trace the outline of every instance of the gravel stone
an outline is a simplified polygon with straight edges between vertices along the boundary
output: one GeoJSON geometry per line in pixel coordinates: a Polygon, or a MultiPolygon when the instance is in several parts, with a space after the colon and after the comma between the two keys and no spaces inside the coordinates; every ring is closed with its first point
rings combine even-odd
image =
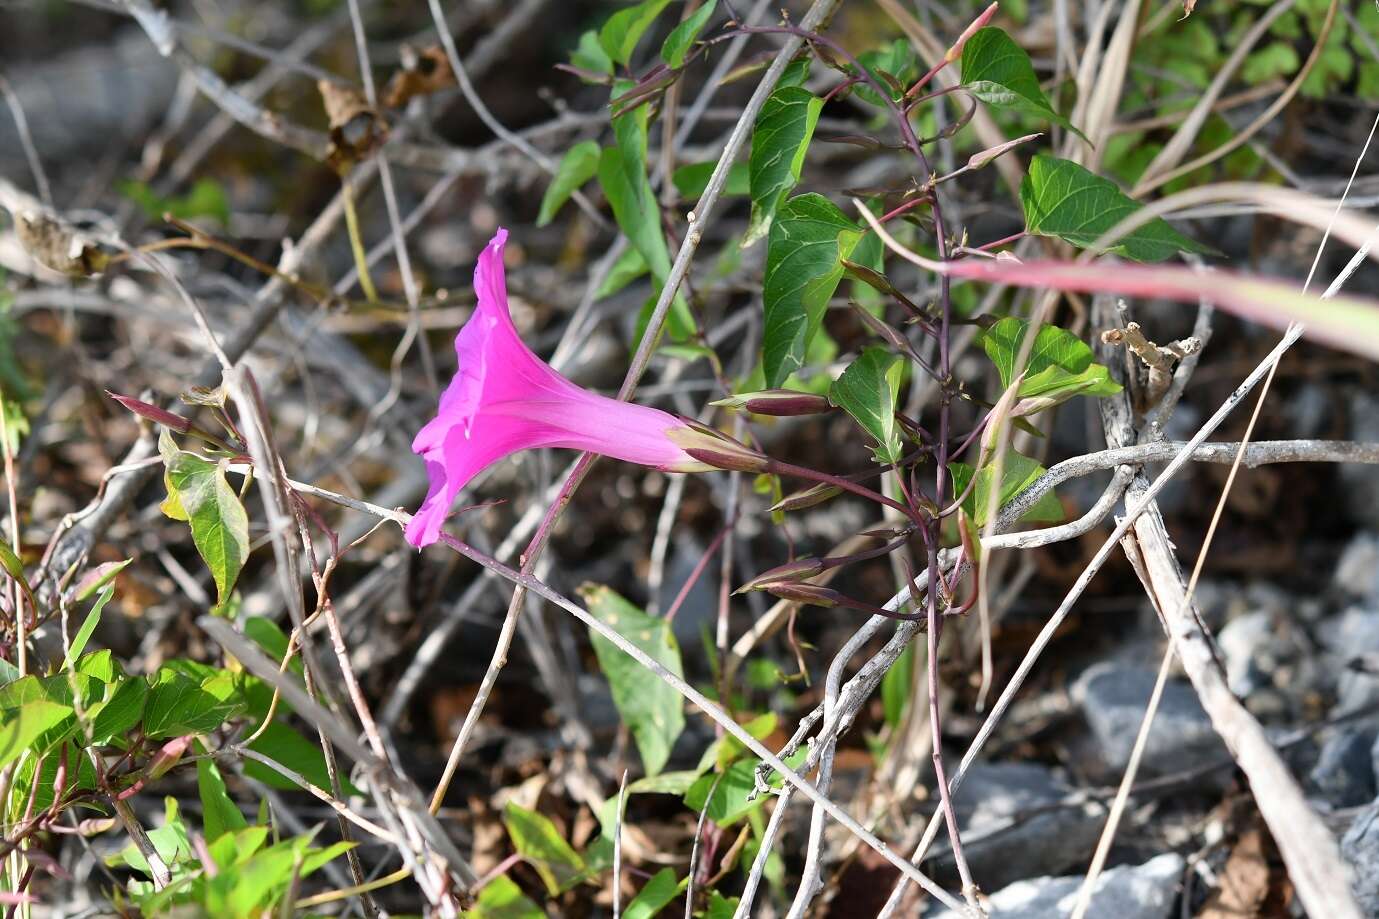
{"type": "Polygon", "coordinates": [[[1352,869],[1351,887],[1362,910],[1367,916],[1379,916],[1379,800],[1375,800],[1356,817],[1341,841],[1342,854],[1352,869]]]}
{"type": "Polygon", "coordinates": [[[1318,791],[1336,808],[1363,806],[1374,799],[1377,793],[1373,760],[1376,729],[1350,728],[1338,731],[1323,744],[1317,763],[1309,773],[1309,778],[1318,791]]]}
{"type": "MultiPolygon", "coordinates": [[[[1174,853],[1166,853],[1137,866],[1121,866],[1103,872],[1097,881],[1088,915],[1118,919],[1168,919],[1172,913],[1185,863],[1182,857],[1174,853]]],[[[1083,875],[1046,877],[1016,882],[990,895],[991,915],[994,919],[1052,919],[1070,916],[1075,904],[1083,875]]],[[[931,914],[931,919],[958,919],[958,914],[949,910],[931,914]]],[[[1374,835],[1379,843],[1379,830],[1374,835]]]]}
{"type": "MultiPolygon", "coordinates": [[[[1099,807],[1056,806],[1071,790],[1047,768],[1033,763],[976,763],[972,766],[954,800],[962,830],[963,848],[974,878],[984,889],[996,889],[1024,878],[1057,873],[1086,862],[1094,848],[1105,816],[1099,807]]],[[[928,867],[938,879],[957,882],[957,872],[949,851],[935,855],[928,867]]]]}
{"type": "MultiPolygon", "coordinates": [[[[1123,665],[1099,664],[1087,670],[1074,686],[1073,695],[1096,739],[1104,768],[1118,776],[1128,763],[1156,678],[1156,672],[1149,669],[1123,665]]],[[[1177,772],[1214,762],[1227,754],[1226,748],[1212,727],[1192,688],[1183,681],[1171,680],[1166,686],[1150,732],[1140,771],[1145,776],[1177,772]]]]}

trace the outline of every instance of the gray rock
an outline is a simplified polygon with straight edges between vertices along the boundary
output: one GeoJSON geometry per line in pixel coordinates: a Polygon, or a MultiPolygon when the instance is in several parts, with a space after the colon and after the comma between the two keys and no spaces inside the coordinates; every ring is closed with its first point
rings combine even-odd
{"type": "Polygon", "coordinates": [[[1245,606],[1237,584],[1232,581],[1220,581],[1203,577],[1197,585],[1194,595],[1194,601],[1208,626],[1217,631],[1231,617],[1245,611],[1245,606]]]}
{"type": "MultiPolygon", "coordinates": [[[[1085,671],[1074,686],[1073,695],[1096,739],[1102,762],[1109,772],[1118,775],[1128,763],[1156,678],[1156,672],[1145,668],[1123,665],[1099,664],[1085,671]]],[[[1185,770],[1217,761],[1228,753],[1213,729],[1192,688],[1183,681],[1171,680],[1165,687],[1148,739],[1140,769],[1141,776],[1158,775],[1185,770]]]]}
{"type": "Polygon", "coordinates": [[[1369,533],[1361,533],[1352,539],[1343,552],[1334,575],[1334,583],[1349,595],[1367,602],[1370,606],[1379,606],[1379,537],[1369,533]]]}
{"type": "MultiPolygon", "coordinates": [[[[1168,919],[1177,898],[1179,882],[1184,869],[1184,859],[1175,853],[1166,853],[1137,866],[1121,866],[1103,872],[1097,880],[1088,915],[1118,919],[1168,919]]],[[[1045,877],[1017,882],[989,896],[991,919],[1053,919],[1070,916],[1076,902],[1083,875],[1061,877],[1045,877]]],[[[930,919],[958,919],[958,914],[949,910],[930,914],[930,919]]]]}
{"type": "Polygon", "coordinates": [[[1228,684],[1254,714],[1263,719],[1296,715],[1308,696],[1315,693],[1329,693],[1335,683],[1335,672],[1325,664],[1307,630],[1298,620],[1305,617],[1299,602],[1289,603],[1287,596],[1252,588],[1246,591],[1251,610],[1233,617],[1219,630],[1217,639],[1226,667],[1228,684]]]}
{"type": "MultiPolygon", "coordinates": [[[[1042,765],[1024,763],[974,763],[954,800],[962,832],[963,849],[973,876],[984,889],[996,889],[1024,878],[1054,874],[1087,862],[1095,846],[1104,818],[1100,810],[1079,806],[1058,806],[1071,790],[1042,765]]],[[[957,882],[957,872],[950,851],[936,854],[927,867],[943,882],[957,882]]]]}
{"type": "Polygon", "coordinates": [[[1323,745],[1317,762],[1309,774],[1309,778],[1318,791],[1336,808],[1362,806],[1376,797],[1375,775],[1372,757],[1378,750],[1374,750],[1376,731],[1372,728],[1344,728],[1332,735],[1323,745]]]}
{"type": "Polygon", "coordinates": [[[1243,697],[1269,683],[1268,671],[1264,665],[1264,649],[1270,645],[1274,634],[1271,613],[1261,610],[1234,617],[1218,632],[1217,641],[1225,660],[1229,688],[1238,695],[1243,697]]]}
{"type": "Polygon", "coordinates": [[[1379,800],[1375,800],[1355,818],[1341,841],[1342,854],[1351,867],[1351,886],[1361,909],[1367,916],[1379,916],[1379,800]]]}
{"type": "Polygon", "coordinates": [[[1335,712],[1345,713],[1379,701],[1379,677],[1346,669],[1346,663],[1358,656],[1379,653],[1379,610],[1351,607],[1326,622],[1320,630],[1320,638],[1330,653],[1330,670],[1336,674],[1335,691],[1337,700],[1335,712]]]}
{"type": "MultiPolygon", "coordinates": [[[[13,68],[10,78],[27,119],[34,144],[50,167],[68,156],[89,157],[93,151],[115,150],[122,144],[141,144],[149,128],[165,115],[179,81],[176,64],[162,57],[142,30],[132,25],[115,30],[109,42],[82,46],[13,68]]],[[[12,117],[0,118],[0,173],[29,183],[29,173],[12,117]]]]}

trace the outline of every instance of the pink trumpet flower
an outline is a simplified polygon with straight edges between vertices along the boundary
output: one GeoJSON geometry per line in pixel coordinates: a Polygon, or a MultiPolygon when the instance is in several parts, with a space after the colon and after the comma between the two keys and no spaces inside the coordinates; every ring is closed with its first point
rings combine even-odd
{"type": "Polygon", "coordinates": [[[681,472],[702,471],[715,467],[696,459],[686,450],[716,443],[716,437],[685,420],[655,408],[615,400],[577,387],[533,354],[521,340],[509,314],[503,260],[507,231],[500,228],[478,258],[474,278],[477,308],[454,340],[459,367],[440,400],[437,415],[417,433],[411,448],[425,459],[430,480],[429,494],[406,527],[406,539],[419,549],[436,541],[457,494],[474,477],[503,458],[526,449],[556,447],[592,452],[666,471],[681,472]]]}

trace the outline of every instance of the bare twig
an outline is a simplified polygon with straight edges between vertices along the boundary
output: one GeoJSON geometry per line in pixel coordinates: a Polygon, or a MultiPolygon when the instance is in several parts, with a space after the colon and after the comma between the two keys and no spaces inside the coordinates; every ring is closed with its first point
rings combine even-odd
{"type": "MultiPolygon", "coordinates": [[[[980,728],[953,777],[952,786],[955,790],[1009,706],[1036,661],[1071,611],[1074,604],[1139,516],[1152,507],[1154,497],[1189,460],[1190,452],[1204,441],[1282,356],[1301,334],[1300,328],[1290,331],[1202,426],[1194,437],[1149,486],[1135,496],[1135,501],[1096,553],[1038,635],[980,728]]],[[[915,862],[921,859],[937,833],[942,820],[942,814],[935,814],[912,857],[915,862]]],[[[894,889],[882,915],[892,916],[904,895],[907,881],[903,878],[894,889]]]]}
{"type": "MultiPolygon", "coordinates": [[[[464,63],[460,57],[438,0],[428,0],[428,5],[438,34],[464,97],[484,124],[495,135],[530,159],[548,174],[554,175],[557,167],[551,160],[520,136],[507,129],[490,111],[473,86],[464,63]]],[[[571,197],[596,225],[603,226],[607,223],[599,212],[580,191],[574,191],[571,197]]]]}

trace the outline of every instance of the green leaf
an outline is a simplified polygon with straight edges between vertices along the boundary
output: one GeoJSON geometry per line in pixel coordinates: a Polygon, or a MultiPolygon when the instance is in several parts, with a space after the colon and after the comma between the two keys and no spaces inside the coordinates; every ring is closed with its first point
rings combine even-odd
{"type": "Polygon", "coordinates": [[[686,55],[715,11],[717,0],[707,0],[701,7],[677,26],[664,41],[661,50],[661,57],[666,64],[673,69],[680,69],[684,64],[686,55]]]}
{"type": "MultiPolygon", "coordinates": [[[[672,181],[681,197],[687,200],[697,200],[702,196],[717,164],[715,160],[685,165],[676,169],[672,176],[672,181]]],[[[750,193],[750,175],[748,163],[737,162],[731,165],[721,194],[728,197],[746,195],[750,193]]]]}
{"type": "Polygon", "coordinates": [[[780,208],[770,227],[763,295],[764,308],[763,363],[766,388],[779,388],[788,376],[802,366],[808,347],[820,328],[825,309],[844,273],[841,259],[849,257],[863,234],[828,198],[812,193],[789,198],[780,208]]]}
{"type": "Polygon", "coordinates": [[[670,0],[645,0],[615,13],[605,22],[599,33],[599,43],[610,59],[617,64],[627,65],[641,37],[664,8],[669,4],[670,0]]]}
{"type": "MultiPolygon", "coordinates": [[[[685,795],[685,806],[696,812],[704,809],[707,803],[707,816],[720,826],[725,826],[733,823],[759,808],[769,796],[760,795],[748,800],[756,788],[755,773],[759,761],[754,758],[747,758],[735,762],[722,772],[715,790],[714,785],[716,775],[711,773],[701,776],[685,795]],[[712,799],[708,796],[712,788],[712,799]]],[[[808,750],[802,747],[784,761],[789,766],[794,769],[807,758],[808,750]]],[[[767,783],[774,788],[780,788],[784,779],[773,772],[767,783]]]]}
{"type": "MultiPolygon", "coordinates": [[[[1339,15],[1315,64],[1302,83],[1300,93],[1303,97],[1318,99],[1324,98],[1350,77],[1357,61],[1367,60],[1369,54],[1362,56],[1351,53],[1345,46],[1346,22],[1339,15]]],[[[1312,33],[1319,31],[1319,22],[1312,33]]]]}
{"type": "Polygon", "coordinates": [[[495,878],[483,887],[474,908],[463,913],[463,919],[547,919],[547,913],[522,893],[517,884],[504,874],[495,878]]]}
{"type": "MultiPolygon", "coordinates": [[[[222,871],[207,883],[207,893],[203,903],[207,915],[230,916],[236,919],[255,919],[268,913],[270,909],[290,888],[294,874],[304,875],[320,866],[349,847],[338,844],[319,851],[309,849],[310,835],[293,837],[257,852],[247,859],[242,856],[248,847],[241,841],[239,848],[239,860],[231,869],[222,871]]],[[[250,827],[234,834],[242,839],[250,839],[252,847],[260,843],[260,827],[250,827]]]]}
{"type": "Polygon", "coordinates": [[[32,747],[41,736],[74,714],[72,707],[43,699],[34,699],[16,707],[4,709],[0,716],[0,767],[6,766],[32,747]]]}
{"type": "MultiPolygon", "coordinates": [[[[708,746],[701,755],[696,774],[702,773],[711,768],[721,772],[748,752],[746,746],[732,734],[725,734],[708,746]]],[[[779,718],[774,712],[767,712],[741,723],[744,730],[755,739],[763,741],[776,730],[779,718]]]]}
{"type": "MultiPolygon", "coordinates": [[[[31,703],[40,701],[57,705],[67,710],[67,714],[29,740],[27,745],[34,754],[44,754],[76,732],[79,724],[74,711],[79,707],[90,717],[94,717],[103,706],[102,700],[109,690],[107,684],[87,674],[69,671],[48,677],[27,676],[0,687],[0,725],[22,720],[20,710],[31,703]]],[[[6,750],[4,743],[0,741],[0,750],[6,750]]]]}
{"type": "MultiPolygon", "coordinates": [[[[176,797],[168,796],[165,800],[165,810],[164,825],[147,832],[153,847],[164,863],[171,867],[192,856],[193,851],[189,835],[180,815],[176,797]]],[[[115,865],[125,864],[150,876],[152,872],[145,858],[131,842],[116,855],[107,858],[107,863],[115,865]]]]}
{"type": "MultiPolygon", "coordinates": [[[[269,618],[261,616],[252,616],[245,619],[242,626],[244,634],[258,645],[276,661],[281,661],[287,653],[289,642],[289,637],[276,622],[269,618]]],[[[300,655],[294,655],[287,666],[297,675],[304,673],[300,655]]]]}
{"type": "Polygon", "coordinates": [[[627,785],[627,794],[661,794],[684,795],[698,778],[703,770],[684,770],[682,771],[662,772],[652,776],[646,776],[627,785]]]}
{"type": "Polygon", "coordinates": [[[897,398],[904,365],[899,356],[881,347],[872,347],[864,351],[831,386],[828,396],[829,402],[848,413],[877,442],[873,450],[877,463],[896,464],[902,457],[902,442],[895,416],[897,398]]]}
{"type": "MultiPolygon", "coordinates": [[[[300,775],[319,788],[330,790],[330,779],[322,749],[292,728],[275,720],[265,728],[262,734],[249,745],[250,749],[263,755],[300,775]]],[[[298,790],[300,786],[285,775],[258,761],[245,760],[244,773],[274,788],[284,790],[298,790]]],[[[349,796],[363,793],[344,777],[340,776],[342,794],[349,796]]]]}
{"type": "Polygon", "coordinates": [[[300,876],[304,877],[312,873],[355,847],[357,843],[343,841],[334,843],[322,849],[309,850],[302,860],[299,872],[300,876]]]}
{"type": "Polygon", "coordinates": [[[666,906],[678,897],[681,887],[672,868],[663,868],[650,878],[622,913],[623,919],[652,919],[666,906]]]}
{"type": "Polygon", "coordinates": [[[190,734],[206,733],[217,729],[239,709],[233,678],[229,673],[220,673],[200,681],[165,665],[154,678],[145,707],[144,729],[149,738],[158,739],[190,734]]]}
{"type": "MultiPolygon", "coordinates": [[[[684,727],[683,702],[678,692],[645,670],[637,662],[599,634],[591,632],[591,640],[601,668],[609,682],[614,702],[624,722],[632,732],[648,775],[659,773],[665,765],[675,741],[684,727]]],[[[683,675],[680,651],[668,621],[647,615],[605,585],[584,584],[579,591],[592,614],[677,676],[683,675]]]]}
{"type": "Polygon", "coordinates": [[[92,738],[94,743],[103,744],[123,736],[138,723],[143,714],[150,688],[147,680],[139,676],[119,681],[92,722],[92,738]]]}
{"type": "Polygon", "coordinates": [[[612,75],[614,70],[613,62],[604,50],[600,43],[598,34],[591,29],[581,34],[577,47],[571,54],[571,64],[580,69],[603,74],[612,75]]]}
{"type": "Polygon", "coordinates": [[[573,193],[597,173],[601,149],[595,141],[587,140],[572,146],[562,158],[541,202],[537,223],[538,227],[547,226],[573,193]]]}
{"type": "Polygon", "coordinates": [[[915,645],[910,643],[883,676],[880,687],[885,724],[893,729],[898,726],[913,696],[914,688],[915,645]]]}
{"type": "Polygon", "coordinates": [[[740,898],[734,897],[727,897],[715,890],[711,890],[708,907],[703,915],[705,919],[732,919],[736,914],[740,898]]]}
{"type": "Polygon", "coordinates": [[[1255,85],[1296,72],[1300,65],[1298,54],[1290,43],[1277,41],[1249,54],[1241,66],[1240,75],[1241,80],[1250,85],[1255,85]]]}
{"type": "MultiPolygon", "coordinates": [[[[899,101],[905,90],[918,76],[918,60],[912,45],[907,39],[897,39],[879,49],[866,52],[858,57],[858,61],[881,86],[888,88],[892,101],[899,101]]],[[[879,107],[884,107],[886,103],[870,85],[858,84],[855,91],[860,98],[879,107]]]]}
{"type": "Polygon", "coordinates": [[[107,585],[103,589],[77,632],[72,638],[65,660],[65,667],[74,667],[74,661],[79,658],[99,622],[103,609],[113,595],[113,588],[107,585]]]}
{"type": "Polygon", "coordinates": [[[174,500],[189,521],[195,545],[211,572],[217,588],[218,604],[223,605],[227,601],[249,551],[248,517],[237,494],[226,479],[224,463],[214,463],[192,453],[178,450],[165,460],[170,502],[174,500]]]}
{"type": "Polygon", "coordinates": [[[112,684],[122,677],[122,672],[114,661],[112,652],[108,649],[103,649],[83,655],[74,662],[74,668],[77,673],[87,675],[103,683],[112,684]]]}
{"type": "Polygon", "coordinates": [[[697,812],[707,809],[707,817],[721,827],[735,822],[762,804],[766,796],[760,796],[750,802],[747,797],[755,790],[755,770],[757,762],[754,758],[735,762],[719,775],[712,773],[701,776],[685,794],[684,803],[691,810],[697,812]]]}
{"type": "MultiPolygon", "coordinates": [[[[1077,336],[1054,325],[1044,324],[1040,328],[1030,349],[1018,395],[1022,399],[1040,399],[1042,409],[1077,395],[1098,396],[1112,395],[1121,391],[1121,386],[1110,378],[1108,367],[1094,362],[1092,349],[1077,336]]],[[[981,339],[984,350],[998,370],[1003,388],[1009,387],[1015,375],[1015,366],[1028,325],[1026,320],[1006,316],[983,333],[981,339]]]]}
{"type": "MultiPolygon", "coordinates": [[[[69,706],[73,700],[72,681],[67,674],[56,677],[41,678],[34,675],[27,675],[0,688],[0,709],[12,709],[37,700],[57,702],[69,706]]],[[[80,689],[83,682],[79,679],[77,682],[80,689]]],[[[90,683],[90,678],[86,678],[85,683],[90,683]]]]}
{"type": "MultiPolygon", "coordinates": [[[[1038,462],[1013,450],[1008,450],[1001,464],[1001,476],[996,507],[1003,507],[1020,495],[1046,471],[1038,462]]],[[[995,462],[989,463],[977,472],[977,483],[962,501],[962,507],[977,526],[984,526],[988,521],[990,513],[990,500],[995,471],[995,462]]],[[[1064,519],[1063,509],[1053,492],[1049,490],[1020,519],[1026,522],[1056,522],[1064,519]]],[[[972,466],[954,461],[949,468],[953,478],[954,494],[959,495],[966,491],[973,474],[972,466]]]]}
{"type": "MultiPolygon", "coordinates": [[[[13,398],[7,398],[4,391],[0,389],[0,413],[3,417],[11,453],[18,454],[20,449],[22,438],[28,434],[30,430],[29,422],[20,403],[13,398]]],[[[0,357],[0,375],[3,375],[4,363],[0,357]]],[[[4,343],[3,335],[0,335],[0,344],[4,343]]]]}
{"type": "MultiPolygon", "coordinates": [[[[668,278],[672,264],[661,221],[660,209],[646,173],[648,107],[642,107],[612,120],[617,146],[604,149],[599,159],[597,175],[618,225],[632,246],[642,255],[658,287],[668,278]]],[[[673,340],[681,341],[692,336],[697,327],[682,297],[677,296],[667,319],[667,330],[673,340]]]]}
{"type": "MultiPolygon", "coordinates": [[[[1075,162],[1039,154],[1033,160],[1019,191],[1029,233],[1062,239],[1080,248],[1088,248],[1126,216],[1140,209],[1141,205],[1127,196],[1111,181],[1096,175],[1075,162]]],[[[1179,252],[1210,253],[1211,249],[1179,233],[1161,218],[1156,218],[1113,244],[1108,251],[1140,262],[1155,262],[1167,259],[1179,252]]]]}
{"type": "Polygon", "coordinates": [[[22,562],[6,541],[0,540],[0,569],[3,569],[8,576],[18,582],[27,583],[24,575],[22,562]]]}
{"type": "Polygon", "coordinates": [[[990,106],[1009,109],[1041,117],[1071,130],[1086,141],[1085,135],[1054,110],[1045,96],[1026,52],[1000,28],[988,27],[980,30],[966,41],[962,54],[962,82],[975,97],[990,106]]]}
{"type": "Polygon", "coordinates": [[[775,214],[784,198],[799,181],[806,154],[823,106],[823,100],[802,87],[786,86],[777,88],[766,100],[754,125],[749,163],[749,173],[752,208],[750,223],[742,242],[743,247],[749,246],[767,234],[775,214]]]}
{"type": "Polygon", "coordinates": [[[166,213],[183,220],[192,220],[205,217],[213,218],[228,226],[230,214],[228,199],[221,184],[210,178],[202,178],[197,181],[189,191],[180,196],[167,197],[158,195],[147,183],[134,180],[121,180],[116,183],[117,192],[133,201],[142,209],[149,220],[161,221],[166,213]]]}
{"type": "Polygon", "coordinates": [[[629,247],[620,255],[611,268],[608,275],[595,294],[595,299],[602,299],[616,293],[649,271],[645,259],[637,249],[629,247]]]}
{"type": "Polygon", "coordinates": [[[248,823],[229,795],[222,775],[213,761],[204,757],[197,760],[198,795],[203,809],[203,832],[208,842],[212,842],[224,833],[245,828],[248,823]]]}
{"type": "MultiPolygon", "coordinates": [[[[34,767],[40,763],[36,758],[27,758],[15,773],[12,787],[21,800],[26,800],[31,789],[33,796],[33,813],[41,813],[52,805],[55,795],[59,767],[63,765],[61,757],[51,752],[42,759],[36,777],[34,767]]],[[[66,770],[63,783],[64,795],[79,790],[94,790],[99,782],[91,759],[83,753],[84,740],[80,745],[68,739],[64,744],[66,755],[66,770]]]]}
{"type": "Polygon", "coordinates": [[[585,873],[585,861],[564,839],[550,820],[509,800],[504,810],[504,822],[517,851],[540,875],[549,893],[553,897],[577,884],[585,873]]]}
{"type": "Polygon", "coordinates": [[[132,563],[132,559],[127,559],[119,562],[107,562],[96,566],[79,581],[75,590],[75,602],[82,602],[89,599],[108,584],[112,582],[119,573],[132,563]]]}

